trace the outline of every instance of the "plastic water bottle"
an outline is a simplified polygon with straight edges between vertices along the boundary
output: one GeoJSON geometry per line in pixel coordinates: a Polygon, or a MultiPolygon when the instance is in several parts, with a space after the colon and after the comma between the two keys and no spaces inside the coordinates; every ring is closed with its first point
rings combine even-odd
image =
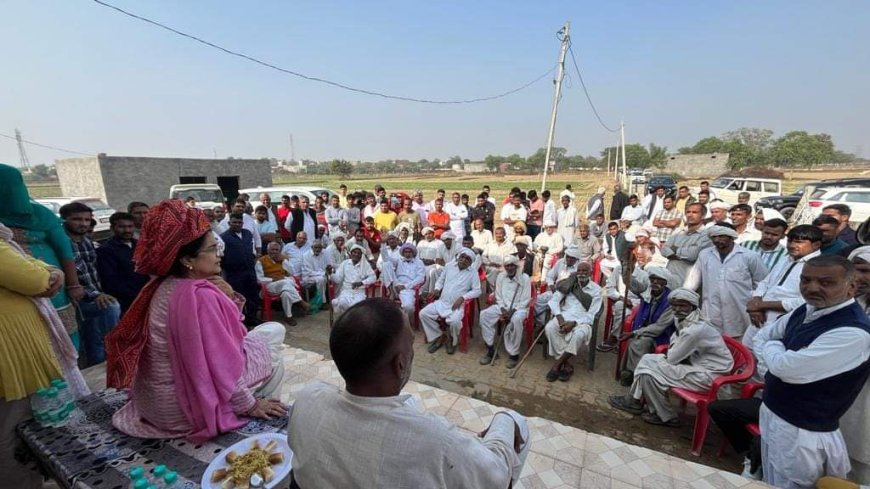
{"type": "Polygon", "coordinates": [[[47,389],[43,388],[39,388],[31,398],[31,407],[34,419],[41,424],[48,426],[48,416],[46,400],[45,394],[46,396],[47,389]]]}

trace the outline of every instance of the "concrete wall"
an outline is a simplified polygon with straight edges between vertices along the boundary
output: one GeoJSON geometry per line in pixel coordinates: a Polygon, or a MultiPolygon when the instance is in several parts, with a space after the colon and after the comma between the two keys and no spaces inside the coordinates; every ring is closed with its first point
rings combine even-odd
{"type": "Polygon", "coordinates": [[[61,189],[62,196],[69,197],[96,197],[106,201],[106,195],[98,157],[85,157],[60,160],[56,161],[56,169],[61,189]]]}
{"type": "Polygon", "coordinates": [[[728,165],[729,157],[729,153],[712,153],[710,154],[698,154],[670,155],[666,161],[666,165],[662,173],[675,173],[690,179],[701,178],[707,178],[712,179],[729,170],[728,165]]]}
{"type": "Polygon", "coordinates": [[[110,156],[101,154],[96,158],[89,158],[62,160],[57,162],[58,174],[64,195],[86,189],[88,185],[92,185],[95,191],[100,190],[98,195],[92,191],[85,194],[99,196],[115,209],[125,209],[127,204],[132,201],[142,201],[151,205],[169,197],[169,189],[172,185],[180,183],[179,177],[206,177],[207,183],[217,183],[217,176],[239,176],[239,188],[273,185],[269,160],[156,158],[140,157],[110,156]],[[65,175],[69,175],[70,185],[65,185],[65,175]],[[98,183],[80,182],[84,179],[88,180],[92,179],[98,183]]]}

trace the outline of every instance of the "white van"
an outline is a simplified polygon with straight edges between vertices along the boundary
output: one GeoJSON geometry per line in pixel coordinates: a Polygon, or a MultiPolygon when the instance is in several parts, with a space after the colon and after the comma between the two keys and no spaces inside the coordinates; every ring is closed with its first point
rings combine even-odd
{"type": "Polygon", "coordinates": [[[179,199],[183,201],[192,196],[196,202],[196,207],[203,209],[208,208],[213,208],[219,205],[223,205],[225,201],[221,188],[215,184],[177,184],[170,187],[169,199],[179,199]]]}
{"type": "Polygon", "coordinates": [[[738,195],[742,192],[747,192],[750,196],[748,204],[752,207],[756,201],[762,197],[775,196],[781,195],[782,187],[782,181],[778,179],[774,179],[747,177],[719,177],[710,183],[710,187],[717,197],[727,203],[732,204],[738,204],[738,195]]]}

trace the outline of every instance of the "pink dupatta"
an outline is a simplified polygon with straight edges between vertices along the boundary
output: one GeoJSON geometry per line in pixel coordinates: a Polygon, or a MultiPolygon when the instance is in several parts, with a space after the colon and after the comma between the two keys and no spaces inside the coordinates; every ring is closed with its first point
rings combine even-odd
{"type": "MultiPolygon", "coordinates": [[[[231,399],[237,388],[239,380],[245,377],[246,363],[244,340],[247,333],[241,321],[238,307],[219,289],[206,280],[181,280],[173,292],[169,306],[167,325],[168,346],[173,375],[175,392],[181,409],[192,426],[188,439],[195,443],[200,443],[217,435],[243,426],[247,422],[233,411],[231,399]]],[[[270,372],[261,372],[267,378],[270,372]]]]}

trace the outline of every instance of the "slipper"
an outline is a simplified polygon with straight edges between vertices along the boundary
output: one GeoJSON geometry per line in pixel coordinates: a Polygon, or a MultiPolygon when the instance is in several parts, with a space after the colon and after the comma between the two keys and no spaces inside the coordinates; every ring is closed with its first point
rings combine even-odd
{"type": "Polygon", "coordinates": [[[613,395],[608,398],[609,404],[614,408],[627,412],[631,414],[638,415],[642,414],[644,411],[640,403],[634,404],[630,404],[625,401],[625,396],[619,395],[613,395]]]}
{"type": "Polygon", "coordinates": [[[434,353],[439,349],[440,349],[442,345],[441,340],[437,339],[430,343],[428,350],[429,353],[434,353]]]}
{"type": "Polygon", "coordinates": [[[656,413],[645,412],[641,415],[641,419],[645,422],[650,424],[677,428],[681,426],[681,423],[678,417],[671,418],[667,421],[662,420],[656,413]]]}
{"type": "Polygon", "coordinates": [[[609,344],[605,342],[602,343],[596,346],[596,351],[604,353],[611,352],[615,350],[617,346],[616,344],[609,344]]]}
{"type": "Polygon", "coordinates": [[[548,382],[552,382],[556,381],[559,377],[560,371],[559,371],[554,368],[552,368],[546,375],[546,379],[548,382]]]}

